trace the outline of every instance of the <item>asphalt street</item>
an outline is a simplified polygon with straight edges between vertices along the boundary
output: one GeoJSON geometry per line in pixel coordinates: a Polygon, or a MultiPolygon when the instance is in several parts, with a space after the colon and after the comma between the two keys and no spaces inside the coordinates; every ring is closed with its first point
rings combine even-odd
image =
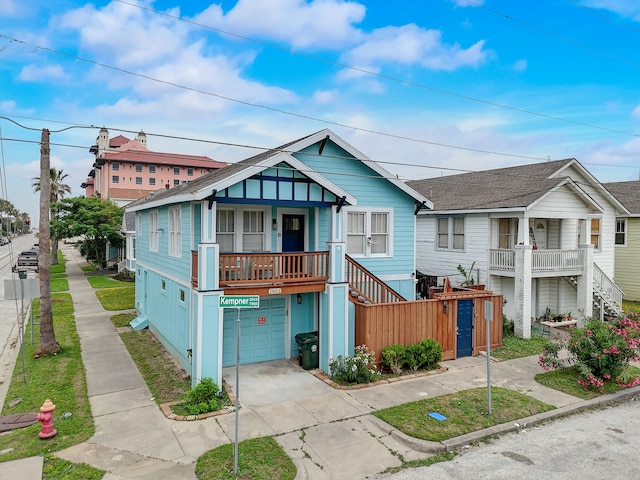
{"type": "Polygon", "coordinates": [[[422,480],[426,479],[449,480],[541,480],[565,480],[569,478],[584,480],[621,479],[640,479],[640,444],[636,441],[640,435],[640,401],[633,400],[626,403],[604,409],[574,415],[531,428],[523,425],[518,433],[504,435],[486,444],[464,448],[454,460],[435,464],[431,466],[405,470],[396,474],[378,476],[377,478],[387,480],[422,480]]]}

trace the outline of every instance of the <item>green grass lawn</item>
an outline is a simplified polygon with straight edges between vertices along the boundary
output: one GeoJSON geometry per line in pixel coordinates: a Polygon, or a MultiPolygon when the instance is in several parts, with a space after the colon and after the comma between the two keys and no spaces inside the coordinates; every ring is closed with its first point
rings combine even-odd
{"type": "Polygon", "coordinates": [[[182,400],[191,388],[190,378],[182,371],[178,367],[165,349],[148,330],[126,332],[119,334],[122,340],[152,393],[155,401],[159,404],[182,400]]]}
{"type": "Polygon", "coordinates": [[[491,356],[501,360],[506,360],[540,354],[543,348],[546,344],[549,341],[540,335],[532,335],[530,339],[524,339],[517,337],[513,334],[503,335],[503,346],[495,349],[491,350],[491,356]]]}
{"type": "Polygon", "coordinates": [[[132,313],[127,313],[115,314],[109,317],[115,327],[118,328],[125,327],[129,326],[130,322],[138,316],[135,312],[130,312],[132,313]]]}
{"type": "MultiPolygon", "coordinates": [[[[23,377],[21,357],[16,363],[1,415],[33,412],[38,413],[41,406],[48,397],[56,405],[55,414],[57,435],[44,441],[37,436],[42,427],[39,422],[29,427],[17,430],[0,437],[0,450],[13,449],[0,456],[0,462],[37,455],[45,455],[80,443],[91,437],[94,433],[93,421],[87,395],[85,378],[78,337],[76,331],[71,296],[67,293],[52,294],[52,306],[56,339],[62,350],[57,355],[37,358],[33,358],[33,353],[38,345],[39,332],[38,325],[34,326],[34,343],[25,340],[25,359],[26,384],[23,377]],[[11,408],[10,401],[21,397],[21,402],[11,408]],[[68,418],[61,417],[66,412],[72,413],[68,418]]],[[[34,319],[38,321],[39,311],[39,298],[34,303],[34,319]]]]}
{"type": "Polygon", "coordinates": [[[234,463],[233,444],[223,445],[204,454],[198,459],[196,466],[196,477],[201,480],[218,479],[222,480],[227,479],[232,480],[236,479],[245,480],[293,480],[296,476],[297,469],[291,460],[277,442],[271,437],[263,437],[243,441],[238,443],[238,468],[237,475],[233,473],[234,463]]]}
{"type": "MultiPolygon", "coordinates": [[[[535,375],[535,380],[539,383],[543,385],[583,399],[590,399],[598,397],[604,394],[614,393],[625,388],[619,386],[613,381],[607,381],[604,385],[604,393],[600,393],[592,390],[586,390],[576,382],[580,379],[577,369],[573,368],[567,368],[565,369],[553,370],[535,375]]],[[[632,376],[640,376],[640,369],[629,365],[627,373],[632,376]]]]}
{"type": "Polygon", "coordinates": [[[80,267],[83,272],[90,272],[95,271],[97,270],[95,266],[91,265],[85,265],[80,267]]]}
{"type": "Polygon", "coordinates": [[[96,294],[102,305],[105,310],[112,311],[132,309],[135,307],[135,287],[131,285],[127,287],[109,288],[96,290],[96,294]]]}
{"type": "Polygon", "coordinates": [[[510,422],[555,408],[519,392],[499,387],[492,387],[492,415],[488,416],[487,393],[486,388],[478,388],[404,404],[374,412],[374,415],[406,434],[419,439],[438,442],[496,425],[510,422]],[[428,416],[429,412],[436,412],[447,417],[447,420],[439,421],[428,416]]]}
{"type": "Polygon", "coordinates": [[[62,292],[67,291],[69,290],[67,278],[65,277],[61,278],[51,278],[50,282],[51,290],[52,293],[57,292],[62,292]]]}
{"type": "Polygon", "coordinates": [[[126,282],[113,279],[110,275],[101,275],[99,276],[91,276],[87,277],[89,284],[94,288],[108,288],[129,287],[133,287],[135,283],[131,282],[126,282]]]}

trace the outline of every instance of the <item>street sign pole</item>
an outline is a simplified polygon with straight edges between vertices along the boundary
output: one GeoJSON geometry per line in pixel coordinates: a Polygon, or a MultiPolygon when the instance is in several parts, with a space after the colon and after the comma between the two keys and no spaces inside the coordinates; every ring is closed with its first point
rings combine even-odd
{"type": "Polygon", "coordinates": [[[239,385],[240,343],[241,325],[240,310],[243,308],[259,308],[259,301],[260,297],[257,295],[246,295],[242,296],[221,296],[219,299],[219,308],[236,308],[237,312],[237,322],[236,335],[237,339],[236,346],[236,385],[235,416],[235,429],[234,452],[234,476],[238,471],[238,454],[239,432],[239,385]]]}
{"type": "Polygon", "coordinates": [[[487,368],[487,384],[488,406],[488,415],[492,415],[491,383],[491,362],[490,345],[491,341],[490,328],[490,323],[493,317],[493,306],[491,301],[485,301],[484,307],[484,312],[486,324],[486,346],[487,368]]]}
{"type": "Polygon", "coordinates": [[[240,312],[240,308],[237,308],[237,325],[236,364],[236,389],[235,412],[235,430],[234,453],[234,474],[237,474],[238,468],[238,448],[239,426],[239,375],[240,353],[240,337],[241,331],[240,312]]]}

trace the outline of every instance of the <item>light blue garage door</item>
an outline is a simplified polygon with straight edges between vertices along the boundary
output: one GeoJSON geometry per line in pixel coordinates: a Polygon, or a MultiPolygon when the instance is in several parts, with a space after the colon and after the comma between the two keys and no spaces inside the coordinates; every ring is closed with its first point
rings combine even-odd
{"type": "MultiPolygon", "coordinates": [[[[244,364],[285,358],[285,299],[280,297],[275,299],[260,297],[260,309],[240,309],[241,336],[240,340],[240,363],[244,364]]],[[[236,353],[237,309],[225,309],[224,314],[223,337],[223,366],[236,365],[236,353]]]]}

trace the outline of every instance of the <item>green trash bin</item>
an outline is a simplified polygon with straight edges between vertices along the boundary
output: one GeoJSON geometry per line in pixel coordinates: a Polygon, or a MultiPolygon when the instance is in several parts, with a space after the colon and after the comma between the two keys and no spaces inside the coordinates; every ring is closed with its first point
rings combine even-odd
{"type": "Polygon", "coordinates": [[[295,338],[298,348],[299,358],[299,365],[303,367],[306,370],[310,370],[318,367],[318,331],[313,332],[303,333],[296,334],[295,338]]]}

